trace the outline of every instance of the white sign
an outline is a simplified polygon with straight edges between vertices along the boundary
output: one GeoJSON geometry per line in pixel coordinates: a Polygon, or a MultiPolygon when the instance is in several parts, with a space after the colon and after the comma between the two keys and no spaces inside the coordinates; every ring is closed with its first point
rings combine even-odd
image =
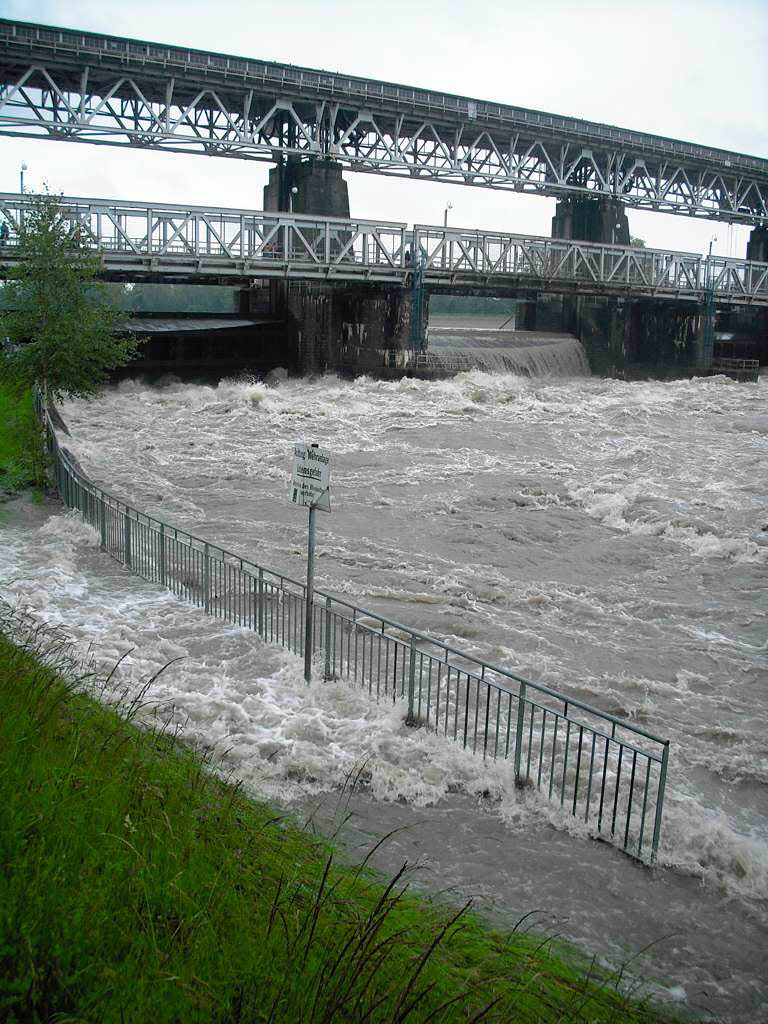
{"type": "Polygon", "coordinates": [[[290,487],[291,501],[297,504],[313,507],[319,510],[330,512],[329,478],[330,474],[330,451],[309,445],[295,445],[293,470],[290,487]]]}

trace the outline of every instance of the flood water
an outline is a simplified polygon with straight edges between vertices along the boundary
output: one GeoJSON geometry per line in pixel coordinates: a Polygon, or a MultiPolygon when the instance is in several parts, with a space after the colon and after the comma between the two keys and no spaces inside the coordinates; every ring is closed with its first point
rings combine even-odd
{"type": "Polygon", "coordinates": [[[544,801],[515,790],[509,765],[484,763],[438,737],[404,728],[402,708],[379,704],[339,683],[304,686],[299,661],[242,630],[216,622],[130,574],[98,552],[98,538],[72,514],[14,502],[1,511],[0,594],[28,604],[41,619],[63,625],[104,666],[131,648],[119,671],[122,686],[134,688],[175,657],[152,688],[158,700],[174,702],[192,738],[217,746],[254,791],[289,802],[326,831],[352,811],[341,837],[358,854],[394,828],[377,861],[386,869],[416,862],[414,884],[454,899],[472,893],[493,920],[510,926],[531,910],[533,926],[574,939],[614,964],[650,945],[636,967],[664,996],[704,1018],[735,1022],[768,1020],[768,513],[768,380],[740,385],[724,378],[630,383],[589,377],[578,344],[558,342],[561,351],[530,356],[527,373],[470,371],[444,381],[294,380],[273,388],[248,380],[205,385],[124,383],[90,403],[68,403],[62,410],[73,436],[63,440],[96,482],[154,516],[300,579],[305,567],[306,512],[287,502],[293,443],[315,441],[332,451],[331,515],[318,514],[317,585],[671,739],[670,775],[658,868],[651,872],[585,835],[544,801]],[[366,787],[339,803],[339,786],[364,765],[366,787]]]}

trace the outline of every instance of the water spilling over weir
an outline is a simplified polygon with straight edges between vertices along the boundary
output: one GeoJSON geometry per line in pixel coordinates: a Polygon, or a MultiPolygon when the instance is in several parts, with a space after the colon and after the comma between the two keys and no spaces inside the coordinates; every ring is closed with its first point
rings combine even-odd
{"type": "Polygon", "coordinates": [[[573,821],[518,790],[503,763],[486,763],[443,741],[403,727],[401,708],[375,704],[345,686],[304,686],[299,661],[140,582],[98,553],[99,537],[76,519],[31,508],[6,513],[0,562],[4,593],[31,604],[41,618],[63,624],[106,665],[133,647],[120,669],[124,686],[137,686],[168,660],[182,657],[157,680],[156,697],[176,703],[194,737],[227,749],[236,772],[261,793],[296,800],[321,823],[333,817],[336,796],[318,810],[316,804],[363,764],[363,791],[352,797],[348,842],[368,849],[383,830],[406,825],[381,856],[421,861],[415,881],[431,889],[477,894],[496,920],[512,925],[526,911],[539,911],[537,921],[613,959],[657,941],[641,968],[673,997],[727,1021],[759,1021],[768,999],[763,969],[768,923],[768,754],[765,716],[768,535],[764,504],[768,424],[765,382],[741,386],[721,378],[665,383],[533,374],[468,372],[442,381],[296,380],[272,388],[250,381],[154,388],[128,382],[90,403],[71,403],[63,410],[73,434],[67,442],[94,480],[151,514],[301,577],[307,522],[286,504],[292,443],[312,439],[334,452],[333,513],[319,524],[318,585],[671,738],[673,755],[660,869],[650,874],[602,845],[562,833],[573,821]]]}
{"type": "Polygon", "coordinates": [[[489,323],[478,326],[479,318],[464,319],[452,317],[431,321],[429,335],[428,365],[438,370],[454,371],[480,370],[493,373],[509,373],[533,377],[568,377],[587,376],[590,372],[587,356],[580,342],[573,336],[561,333],[508,329],[498,326],[499,318],[489,318],[489,323]]]}

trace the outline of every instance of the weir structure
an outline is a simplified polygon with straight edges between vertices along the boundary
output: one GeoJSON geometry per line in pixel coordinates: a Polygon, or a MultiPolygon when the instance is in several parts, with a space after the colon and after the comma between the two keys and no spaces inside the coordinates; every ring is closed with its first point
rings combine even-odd
{"type": "MultiPolygon", "coordinates": [[[[768,160],[571,117],[388,82],[145,41],[0,19],[0,134],[208,155],[274,163],[264,198],[265,211],[349,219],[349,209],[342,169],[556,198],[552,232],[556,239],[624,247],[630,243],[627,209],[641,209],[753,226],[747,259],[768,264],[768,160]]],[[[351,336],[369,335],[382,308],[402,310],[382,339],[395,352],[407,336],[416,351],[424,347],[423,326],[437,269],[427,252],[423,275],[420,249],[412,248],[413,272],[406,285],[372,277],[364,284],[338,283],[328,274],[321,285],[291,283],[296,277],[288,267],[283,286],[272,288],[272,298],[301,335],[302,365],[313,369],[312,352],[344,348],[351,329],[340,335],[334,324],[352,325],[351,336]],[[349,320],[355,309],[369,311],[349,320]]],[[[501,277],[494,272],[482,286],[477,282],[477,245],[453,235],[440,250],[451,289],[502,288],[501,277]]],[[[610,296],[614,282],[593,269],[603,256],[573,248],[563,258],[584,265],[586,278],[597,273],[610,296]]],[[[552,278],[544,258],[539,258],[528,295],[530,309],[552,278]]],[[[701,324],[711,321],[713,290],[698,302],[701,324]]],[[[565,304],[565,320],[583,320],[579,300],[565,304]]],[[[708,347],[700,330],[698,362],[706,370],[708,347]]],[[[620,261],[608,255],[608,264],[621,276],[620,261]]],[[[637,262],[625,256],[630,277],[637,262]]],[[[740,290],[734,277],[729,302],[740,290]]]]}
{"type": "MultiPolygon", "coordinates": [[[[352,367],[359,371],[402,363],[405,354],[423,352],[429,291],[479,293],[513,296],[544,292],[574,297],[589,296],[673,301],[695,313],[703,306],[721,302],[734,306],[768,309],[768,263],[616,245],[435,226],[289,213],[71,198],[61,198],[61,217],[74,245],[101,254],[104,277],[112,280],[223,283],[242,286],[241,313],[251,313],[259,309],[286,316],[295,324],[298,368],[306,371],[352,367]]],[[[0,271],[16,262],[20,230],[35,200],[27,195],[2,193],[0,197],[0,216],[10,229],[0,251],[0,271]]]]}
{"type": "Polygon", "coordinates": [[[57,439],[52,417],[37,394],[37,409],[45,430],[57,488],[66,506],[77,510],[100,535],[101,548],[137,575],[167,588],[209,614],[255,632],[261,637],[304,657],[307,634],[320,661],[325,679],[342,679],[361,688],[378,701],[402,702],[406,723],[433,732],[485,759],[510,762],[518,789],[535,791],[593,834],[643,863],[654,864],[660,842],[669,758],[669,741],[621,719],[500,668],[327,592],[314,589],[307,622],[307,585],[140,512],[92,483],[57,439]]]}

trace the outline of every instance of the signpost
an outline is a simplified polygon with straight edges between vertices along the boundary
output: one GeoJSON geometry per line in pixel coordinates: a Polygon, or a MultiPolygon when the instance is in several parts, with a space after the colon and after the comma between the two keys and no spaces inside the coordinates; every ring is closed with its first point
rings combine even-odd
{"type": "Polygon", "coordinates": [[[305,617],[304,676],[307,683],[311,683],[313,583],[314,579],[315,515],[316,510],[330,512],[329,478],[330,474],[330,452],[315,445],[297,444],[294,448],[294,461],[290,487],[291,502],[309,507],[307,571],[307,580],[305,598],[305,617]]]}

